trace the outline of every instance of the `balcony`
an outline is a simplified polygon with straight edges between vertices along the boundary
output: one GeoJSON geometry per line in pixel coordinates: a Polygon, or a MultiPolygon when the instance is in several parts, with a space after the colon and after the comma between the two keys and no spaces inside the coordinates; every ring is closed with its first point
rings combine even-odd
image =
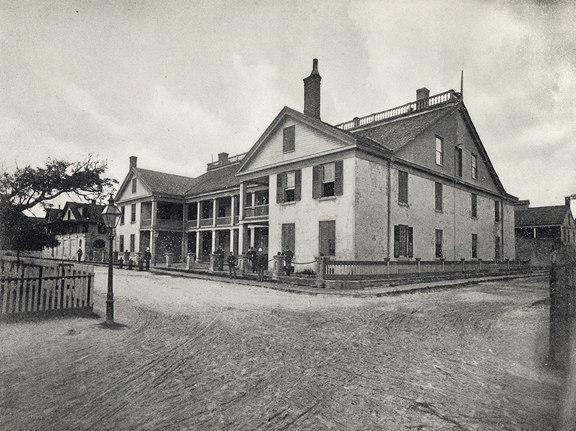
{"type": "Polygon", "coordinates": [[[165,229],[182,231],[183,227],[183,221],[181,220],[163,219],[158,219],[156,225],[157,228],[161,229],[165,229]]]}
{"type": "Polygon", "coordinates": [[[147,219],[142,218],[140,222],[140,228],[151,228],[152,226],[152,220],[151,218],[147,218],[147,219]]]}
{"type": "Polygon", "coordinates": [[[249,207],[245,207],[244,210],[244,217],[247,218],[256,218],[267,217],[269,213],[269,210],[268,205],[256,205],[258,206],[249,207]]]}
{"type": "Polygon", "coordinates": [[[200,227],[204,227],[213,226],[213,218],[212,217],[208,218],[200,219],[200,227]]]}
{"type": "Polygon", "coordinates": [[[230,225],[231,223],[231,217],[229,216],[225,217],[217,217],[216,221],[216,225],[219,226],[226,225],[230,225]]]}
{"type": "Polygon", "coordinates": [[[194,219],[195,220],[190,220],[186,221],[186,229],[198,228],[198,221],[194,219]]]}

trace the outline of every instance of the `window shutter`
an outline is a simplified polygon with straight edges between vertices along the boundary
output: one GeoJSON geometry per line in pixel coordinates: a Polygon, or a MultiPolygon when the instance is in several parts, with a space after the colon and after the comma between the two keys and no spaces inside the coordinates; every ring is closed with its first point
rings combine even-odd
{"type": "Polygon", "coordinates": [[[400,226],[396,225],[394,227],[394,257],[397,258],[398,258],[400,254],[399,252],[400,226]]]}
{"type": "Polygon", "coordinates": [[[277,174],[277,203],[279,204],[284,202],[284,180],[285,176],[284,173],[280,173],[282,174],[277,174]]]}
{"type": "Polygon", "coordinates": [[[335,162],[335,177],[334,192],[335,196],[339,196],[343,195],[343,162],[344,161],[340,160],[335,162]]]}
{"type": "Polygon", "coordinates": [[[320,166],[314,166],[313,169],[313,199],[317,199],[321,197],[321,187],[322,183],[321,181],[322,167],[320,166]]]}
{"type": "Polygon", "coordinates": [[[294,200],[296,201],[300,201],[301,199],[301,170],[299,169],[295,171],[295,179],[294,200]]]}
{"type": "Polygon", "coordinates": [[[413,229],[412,227],[408,227],[408,257],[411,258],[413,257],[413,229]]]}

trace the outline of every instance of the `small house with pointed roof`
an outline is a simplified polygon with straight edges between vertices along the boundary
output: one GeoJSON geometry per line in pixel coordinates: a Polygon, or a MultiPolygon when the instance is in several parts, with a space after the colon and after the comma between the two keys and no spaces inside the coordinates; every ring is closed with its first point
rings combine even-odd
{"type": "Polygon", "coordinates": [[[95,201],[82,203],[69,201],[65,203],[63,209],[47,208],[45,218],[46,228],[52,233],[56,235],[56,239],[60,242],[60,246],[43,250],[43,257],[78,260],[78,250],[82,250],[81,260],[103,260],[107,255],[107,231],[101,216],[104,206],[96,203],[95,201]]]}
{"type": "Polygon", "coordinates": [[[568,197],[564,205],[537,207],[529,208],[529,201],[520,201],[516,207],[515,220],[516,258],[523,260],[530,260],[533,266],[549,266],[551,251],[562,245],[576,245],[576,225],[570,207],[570,201],[568,197]]]}
{"type": "Polygon", "coordinates": [[[341,260],[480,259],[487,260],[515,258],[514,204],[518,199],[506,193],[465,106],[462,93],[451,90],[432,96],[426,88],[417,89],[416,100],[401,106],[336,125],[321,120],[319,63],[314,59],[312,73],[304,81],[304,112],[284,107],[246,154],[230,157],[225,153],[220,153],[218,161],[209,164],[206,173],[194,179],[138,169],[132,157],[130,170],[118,194],[118,204],[130,213],[131,228],[126,220],[117,230],[126,245],[127,234],[131,236],[130,249],[136,251],[149,247],[158,262],[166,251],[181,259],[187,253],[193,253],[200,259],[219,247],[234,253],[245,253],[250,246],[275,254],[288,247],[295,253],[295,261],[312,267],[315,257],[322,255],[341,260]]]}

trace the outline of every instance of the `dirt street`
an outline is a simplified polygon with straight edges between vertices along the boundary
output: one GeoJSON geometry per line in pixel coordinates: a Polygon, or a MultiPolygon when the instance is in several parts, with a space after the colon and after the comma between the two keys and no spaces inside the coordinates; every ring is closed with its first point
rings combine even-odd
{"type": "Polygon", "coordinates": [[[545,367],[548,331],[547,278],[534,278],[476,285],[471,287],[371,298],[287,293],[258,286],[169,277],[124,270],[115,272],[115,320],[123,326],[113,330],[103,328],[107,269],[97,267],[95,310],[99,318],[62,318],[43,321],[0,324],[0,430],[368,430],[554,430],[561,396],[561,375],[545,367]]]}

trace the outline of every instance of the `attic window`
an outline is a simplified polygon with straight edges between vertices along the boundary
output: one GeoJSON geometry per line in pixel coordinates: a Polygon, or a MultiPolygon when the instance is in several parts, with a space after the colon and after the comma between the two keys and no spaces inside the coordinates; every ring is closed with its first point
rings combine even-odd
{"type": "Polygon", "coordinates": [[[471,175],[473,179],[478,179],[478,158],[476,154],[472,154],[471,163],[471,175]]]}
{"type": "Polygon", "coordinates": [[[443,156],[443,138],[436,136],[436,147],[435,158],[436,164],[442,166],[444,161],[443,156]]]}
{"type": "Polygon", "coordinates": [[[137,189],[137,180],[138,179],[134,178],[132,180],[132,193],[136,193],[137,189]]]}
{"type": "Polygon", "coordinates": [[[283,151],[284,153],[291,152],[295,151],[295,126],[291,126],[283,129],[283,151]]]}

